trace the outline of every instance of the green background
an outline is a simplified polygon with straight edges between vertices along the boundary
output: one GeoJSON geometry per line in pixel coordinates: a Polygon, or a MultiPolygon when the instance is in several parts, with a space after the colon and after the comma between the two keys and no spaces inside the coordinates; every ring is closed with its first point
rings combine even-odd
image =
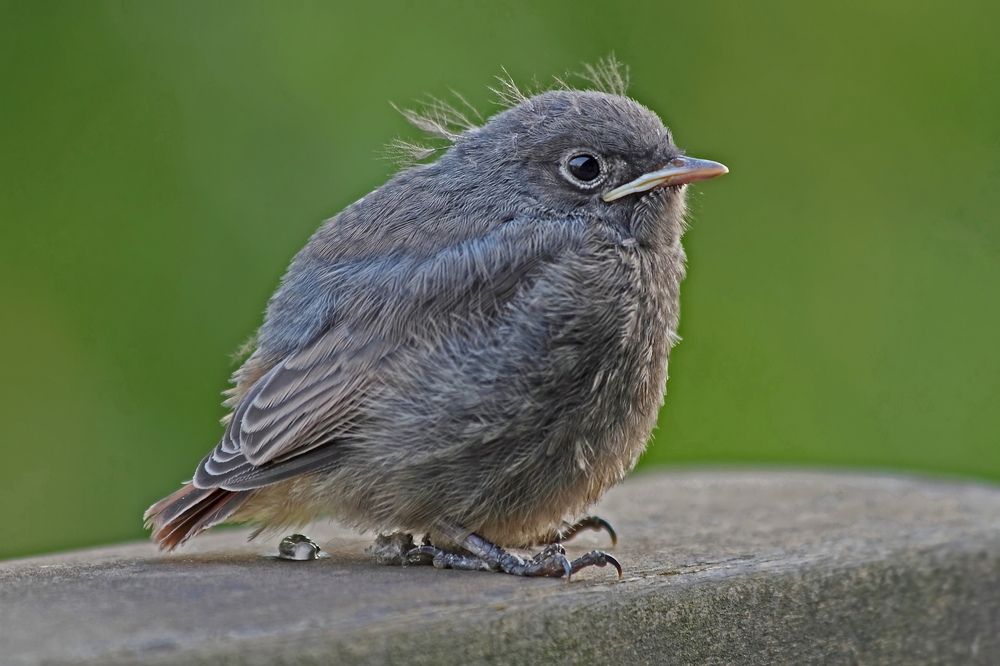
{"type": "Polygon", "coordinates": [[[220,436],[220,394],[233,367],[229,355],[252,333],[286,263],[320,222],[384,181],[393,168],[379,156],[392,138],[417,136],[390,106],[456,90],[488,113],[494,79],[504,66],[518,82],[545,81],[613,52],[631,67],[633,96],[660,113],[690,155],[724,161],[732,171],[726,178],[693,187],[689,277],[683,289],[682,344],[674,350],[666,408],[644,465],[689,462],[828,465],[899,469],[1000,480],[1000,49],[996,45],[1000,6],[997,2],[641,2],[236,3],[5,2],[0,9],[0,388],[0,558],[143,537],[140,515],[149,504],[177,487],[220,436]]]}

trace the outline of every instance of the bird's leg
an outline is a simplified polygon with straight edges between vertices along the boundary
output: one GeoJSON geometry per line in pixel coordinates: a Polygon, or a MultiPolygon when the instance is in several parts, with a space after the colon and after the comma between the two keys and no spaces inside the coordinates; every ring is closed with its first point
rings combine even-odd
{"type": "Polygon", "coordinates": [[[434,567],[443,569],[499,571],[519,576],[536,577],[540,576],[559,577],[569,577],[572,573],[571,562],[565,557],[563,548],[556,544],[551,545],[530,560],[526,560],[515,554],[511,553],[475,534],[470,534],[461,541],[461,547],[468,553],[458,553],[446,551],[431,545],[423,545],[412,549],[407,556],[408,561],[418,562],[430,555],[434,567]]]}
{"type": "Polygon", "coordinates": [[[411,564],[431,563],[435,568],[444,569],[469,570],[479,570],[496,571],[489,562],[473,555],[446,551],[426,543],[409,551],[406,563],[411,564]]]}
{"type": "Polygon", "coordinates": [[[563,522],[563,527],[556,529],[540,537],[534,545],[544,545],[554,543],[563,543],[573,538],[580,532],[587,529],[607,532],[611,540],[612,548],[617,544],[617,536],[615,531],[607,521],[597,516],[587,516],[574,523],[563,522]]]}
{"type": "Polygon", "coordinates": [[[565,550],[558,544],[551,544],[529,560],[509,552],[474,533],[466,533],[458,528],[450,527],[442,531],[466,552],[462,553],[449,552],[428,544],[413,548],[407,555],[407,561],[418,562],[430,555],[434,567],[468,570],[481,570],[498,571],[518,576],[535,577],[564,577],[568,580],[573,573],[588,566],[601,566],[612,565],[621,577],[621,567],[615,558],[600,551],[594,551],[572,562],[565,555],[565,550]]]}

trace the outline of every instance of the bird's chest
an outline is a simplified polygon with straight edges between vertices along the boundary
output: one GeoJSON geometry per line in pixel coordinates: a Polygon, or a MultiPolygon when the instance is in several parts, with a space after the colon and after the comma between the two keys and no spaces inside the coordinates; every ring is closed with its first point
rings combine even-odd
{"type": "Polygon", "coordinates": [[[627,241],[618,251],[616,259],[617,269],[623,276],[616,306],[618,323],[616,340],[610,345],[609,356],[617,357],[618,362],[612,389],[634,409],[647,413],[658,408],[662,399],[666,378],[669,350],[678,339],[676,335],[679,315],[679,283],[683,276],[683,253],[678,243],[675,247],[654,251],[651,247],[631,246],[627,241]]]}
{"type": "Polygon", "coordinates": [[[545,438],[531,458],[553,471],[549,478],[558,481],[568,495],[581,500],[576,510],[597,499],[606,488],[621,480],[631,470],[647,443],[663,399],[669,350],[676,338],[679,284],[683,271],[683,256],[679,244],[659,254],[626,239],[604,239],[591,245],[591,252],[569,278],[586,287],[572,300],[573,325],[553,338],[550,357],[540,359],[541,364],[551,363],[554,392],[547,404],[545,438]]]}
{"type": "Polygon", "coordinates": [[[679,316],[679,285],[684,276],[684,253],[678,239],[668,243],[644,243],[626,235],[608,234],[593,244],[591,275],[585,278],[590,284],[602,284],[595,290],[602,293],[591,300],[601,311],[599,317],[605,328],[602,340],[605,348],[596,352],[617,368],[618,390],[627,391],[630,386],[642,392],[650,381],[659,385],[665,380],[666,362],[670,347],[675,343],[679,316]]]}
{"type": "Polygon", "coordinates": [[[580,279],[591,285],[585,299],[587,314],[580,323],[589,328],[589,335],[582,335],[588,342],[580,352],[582,382],[576,384],[581,390],[579,408],[574,416],[575,441],[584,447],[578,454],[592,463],[603,464],[598,458],[614,459],[619,474],[631,468],[648,439],[664,396],[669,350],[676,340],[679,309],[679,284],[683,277],[684,255],[679,243],[657,248],[643,245],[629,238],[605,238],[595,246],[587,267],[580,279]],[[588,443],[594,451],[590,456],[586,450],[588,443]]]}

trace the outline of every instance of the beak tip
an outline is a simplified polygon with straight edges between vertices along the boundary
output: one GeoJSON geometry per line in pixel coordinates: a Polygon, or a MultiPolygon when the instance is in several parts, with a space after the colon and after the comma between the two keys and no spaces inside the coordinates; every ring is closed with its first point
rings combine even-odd
{"type": "Polygon", "coordinates": [[[660,170],[647,173],[603,195],[604,201],[610,202],[623,197],[629,194],[645,192],[654,188],[677,185],[683,185],[694,182],[712,179],[726,174],[730,171],[725,165],[713,161],[687,157],[686,156],[673,159],[666,168],[660,170]]]}

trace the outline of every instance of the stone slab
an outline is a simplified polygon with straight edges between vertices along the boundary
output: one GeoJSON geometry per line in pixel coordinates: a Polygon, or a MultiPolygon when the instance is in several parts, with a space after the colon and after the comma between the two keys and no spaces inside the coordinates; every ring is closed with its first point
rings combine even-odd
{"type": "MultiPolygon", "coordinates": [[[[618,529],[620,543],[614,551],[626,570],[620,582],[609,568],[585,570],[568,583],[551,579],[520,579],[500,574],[378,566],[363,551],[372,540],[325,523],[304,530],[323,545],[330,557],[310,562],[274,560],[277,538],[246,543],[247,530],[223,530],[197,539],[179,553],[163,556],[145,542],[0,563],[0,664],[478,664],[566,663],[663,664],[915,664],[928,663],[1000,664],[1000,487],[908,477],[822,472],[719,469],[646,473],[633,476],[594,509],[618,529]]],[[[571,555],[609,546],[605,535],[587,533],[567,545],[571,555]]]]}

